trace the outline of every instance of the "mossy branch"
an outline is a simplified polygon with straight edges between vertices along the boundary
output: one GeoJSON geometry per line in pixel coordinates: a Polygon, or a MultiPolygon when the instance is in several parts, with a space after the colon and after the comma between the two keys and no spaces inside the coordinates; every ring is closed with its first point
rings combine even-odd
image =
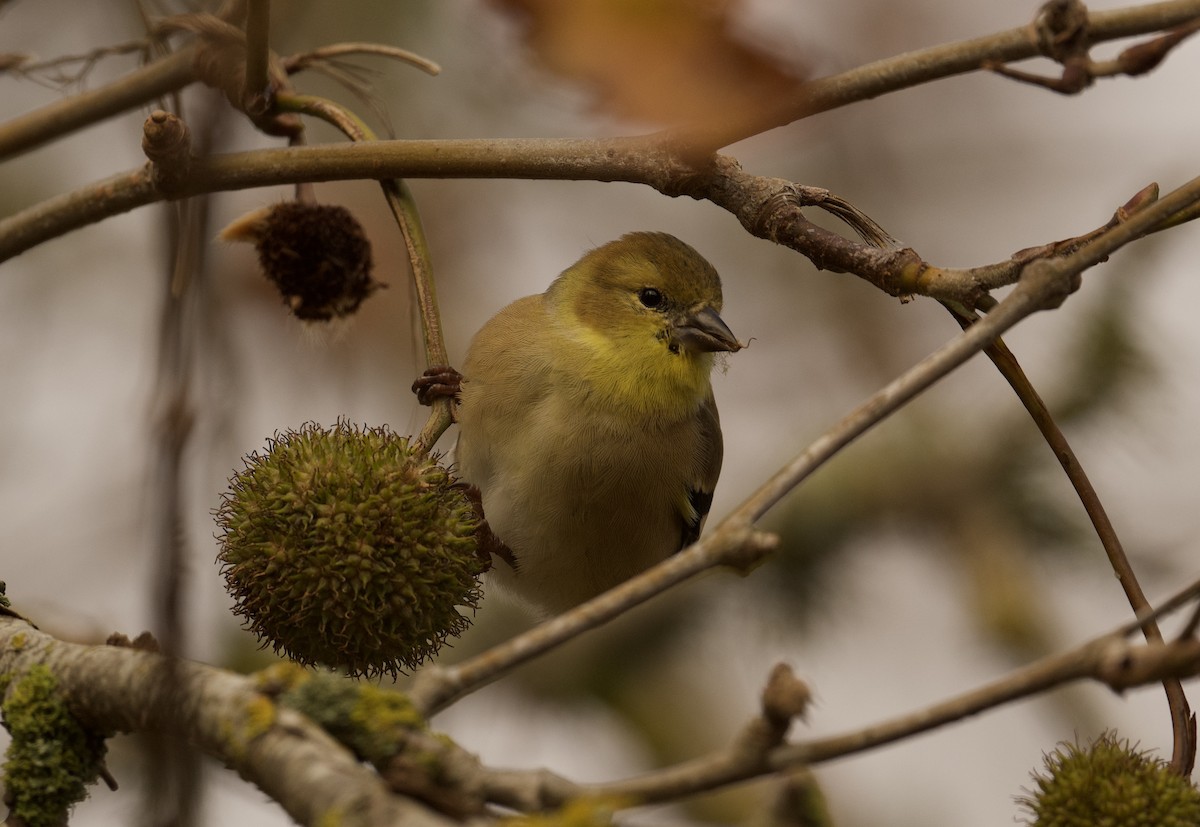
{"type": "Polygon", "coordinates": [[[277,704],[261,691],[254,679],[189,661],[172,661],[157,653],[120,646],[88,646],[59,641],[16,618],[0,615],[0,674],[22,674],[37,664],[52,674],[73,715],[85,726],[107,732],[162,731],[187,740],[229,766],[280,804],[298,823],[315,827],[332,823],[362,827],[396,823],[441,827],[455,823],[410,799],[390,792],[376,773],[304,715],[277,704]]]}
{"type": "MultiPolygon", "coordinates": [[[[484,767],[451,742],[429,736],[417,711],[398,694],[286,666],[249,677],[124,646],[87,646],[63,642],[37,630],[18,617],[0,614],[0,674],[20,674],[35,666],[52,677],[74,717],[87,727],[105,731],[161,731],[186,739],[257,785],[301,824],[377,825],[381,824],[448,825],[490,801],[525,810],[551,809],[581,798],[602,798],[629,806],[670,800],[851,755],[972,716],[1071,682],[1090,679],[1120,692],[1170,677],[1200,676],[1200,641],[1189,635],[1161,644],[1133,644],[1125,639],[1140,627],[1132,622],[1065,652],[1036,661],[986,685],[905,715],[843,734],[797,742],[785,741],[788,722],[807,708],[807,688],[788,671],[775,670],[763,694],[762,711],[728,747],[696,759],[620,781],[581,785],[542,771],[497,770],[484,767]],[[306,710],[323,722],[323,727],[299,710],[306,710]],[[420,768],[422,753],[433,761],[420,768]]],[[[1200,593],[1200,581],[1161,602],[1159,614],[1194,605],[1200,593]]]]}

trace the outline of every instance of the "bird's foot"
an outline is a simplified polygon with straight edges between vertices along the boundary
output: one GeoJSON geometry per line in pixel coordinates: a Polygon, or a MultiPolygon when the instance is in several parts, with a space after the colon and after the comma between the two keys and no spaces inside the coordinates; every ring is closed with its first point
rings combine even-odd
{"type": "Polygon", "coordinates": [[[459,393],[463,377],[458,371],[449,366],[435,366],[429,368],[413,382],[412,389],[421,405],[430,406],[439,398],[445,398],[456,399],[459,393]]]}
{"type": "Polygon", "coordinates": [[[476,513],[480,520],[476,533],[476,537],[479,545],[478,553],[490,567],[493,557],[499,558],[509,565],[514,571],[518,570],[518,562],[514,553],[492,530],[486,519],[482,506],[482,496],[480,491],[477,487],[464,482],[458,484],[472,504],[476,513]]]}

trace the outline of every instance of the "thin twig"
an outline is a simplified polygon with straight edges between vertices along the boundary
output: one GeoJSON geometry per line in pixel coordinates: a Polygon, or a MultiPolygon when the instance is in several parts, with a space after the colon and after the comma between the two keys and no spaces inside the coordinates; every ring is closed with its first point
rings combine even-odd
{"type": "MultiPolygon", "coordinates": [[[[1123,642],[1139,625],[1128,623],[1065,652],[1047,656],[983,686],[889,720],[840,735],[776,746],[767,741],[765,753],[753,737],[756,718],[726,747],[708,755],[623,780],[581,786],[558,776],[543,779],[544,771],[520,772],[485,768],[489,800],[526,810],[553,808],[581,795],[608,796],[636,805],[670,801],[752,779],[841,758],[938,728],[1074,681],[1089,679],[1103,683],[1118,692],[1162,679],[1166,675],[1181,677],[1200,673],[1200,643],[1193,635],[1181,636],[1170,644],[1133,645],[1123,642]]],[[[1200,580],[1160,602],[1155,618],[1182,609],[1200,598],[1200,580]]]]}
{"type": "MultiPolygon", "coordinates": [[[[1146,640],[1151,643],[1163,643],[1163,637],[1158,625],[1150,614],[1152,608],[1139,583],[1121,542],[1095,489],[1069,443],[1013,354],[1001,339],[985,348],[985,352],[1018,396],[1061,465],[1075,490],[1099,538],[1114,571],[1136,616],[1145,618],[1141,627],[1146,640]]],[[[1194,763],[1196,748],[1191,736],[1189,703],[1178,678],[1169,678],[1163,681],[1172,723],[1173,739],[1172,767],[1180,775],[1188,775],[1194,763]]],[[[979,322],[978,315],[950,306],[946,307],[964,329],[979,322]]]]}
{"type": "MultiPolygon", "coordinates": [[[[385,198],[402,232],[409,258],[422,326],[427,366],[449,365],[449,359],[444,340],[428,246],[416,204],[411,192],[402,179],[387,178],[379,181],[385,198]]],[[[334,125],[355,143],[375,142],[375,136],[367,125],[348,110],[326,99],[313,96],[280,94],[275,101],[280,110],[318,117],[334,125]]],[[[452,422],[451,399],[437,399],[427,421],[415,442],[415,450],[426,454],[452,422]]]]}
{"type": "Polygon", "coordinates": [[[58,56],[42,61],[34,61],[22,55],[6,55],[9,60],[0,73],[7,74],[17,78],[27,78],[39,83],[45,83],[59,89],[80,83],[94,67],[99,62],[107,57],[146,53],[151,42],[143,39],[130,41],[94,48],[83,54],[58,56]],[[78,66],[73,71],[67,72],[67,66],[78,66]]]}
{"type": "Polygon", "coordinates": [[[0,125],[0,160],[22,153],[67,134],[72,134],[87,126],[150,102],[195,80],[194,60],[195,47],[188,47],[139,69],[133,71],[113,83],[97,89],[61,99],[0,125]]]}
{"type": "Polygon", "coordinates": [[[242,92],[242,104],[245,110],[252,113],[258,112],[271,105],[267,97],[269,86],[269,68],[270,0],[250,0],[245,27],[246,37],[244,86],[242,92]]]}
{"type": "Polygon", "coordinates": [[[283,59],[282,64],[288,74],[293,74],[312,67],[316,64],[351,55],[369,55],[385,57],[407,63],[431,75],[438,75],[442,68],[436,63],[413,52],[389,45],[366,42],[345,42],[321,47],[308,52],[293,55],[283,59]]]}
{"type": "MultiPolygon", "coordinates": [[[[195,317],[200,280],[204,273],[209,236],[207,196],[165,206],[171,226],[171,261],[163,279],[154,407],[151,413],[154,445],[153,508],[157,549],[151,586],[155,613],[156,638],[168,658],[162,703],[174,704],[180,692],[178,672],[174,667],[186,641],[187,550],[183,500],[184,453],[193,431],[194,415],[191,392],[197,321],[195,317]]],[[[194,753],[186,752],[164,734],[157,733],[147,741],[145,759],[148,763],[147,808],[155,823],[195,824],[194,807],[200,796],[198,764],[194,753]]]]}
{"type": "Polygon", "coordinates": [[[775,547],[775,537],[754,531],[738,520],[727,518],[702,540],[606,592],[564,613],[458,664],[446,667],[435,665],[422,670],[415,677],[410,696],[415,706],[426,716],[432,716],[457,700],[498,679],[513,669],[614,618],[670,588],[706,570],[749,558],[760,558],[775,547]]]}
{"type": "MultiPolygon", "coordinates": [[[[692,158],[702,157],[738,141],[819,113],[934,81],[978,70],[987,62],[1006,63],[1039,56],[1043,50],[1027,25],[1001,32],[915,51],[880,60],[835,75],[802,83],[790,98],[744,119],[692,125],[667,131],[663,135],[692,158]]],[[[1200,18],[1200,0],[1172,0],[1163,2],[1089,14],[1087,31],[1092,44],[1151,32],[1162,31],[1200,18]]]]}
{"type": "MultiPolygon", "coordinates": [[[[1161,680],[1166,674],[1180,677],[1200,674],[1200,640],[1193,638],[1177,640],[1169,644],[1138,645],[1125,642],[1120,629],[1090,640],[1072,650],[1042,658],[988,684],[913,712],[843,734],[780,746],[764,757],[745,754],[736,744],[717,753],[630,779],[584,787],[588,794],[630,799],[639,804],[666,801],[797,767],[812,765],[852,755],[941,727],[1074,681],[1092,679],[1119,691],[1161,680]]],[[[1200,581],[1193,583],[1170,600],[1175,607],[1185,605],[1200,596],[1200,581]]]]}

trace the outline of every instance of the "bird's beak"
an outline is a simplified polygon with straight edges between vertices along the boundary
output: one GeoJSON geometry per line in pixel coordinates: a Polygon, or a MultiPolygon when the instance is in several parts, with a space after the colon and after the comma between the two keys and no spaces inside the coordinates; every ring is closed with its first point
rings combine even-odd
{"type": "Polygon", "coordinates": [[[743,347],[715,310],[710,307],[705,307],[684,317],[672,330],[672,339],[691,352],[736,352],[743,347]]]}

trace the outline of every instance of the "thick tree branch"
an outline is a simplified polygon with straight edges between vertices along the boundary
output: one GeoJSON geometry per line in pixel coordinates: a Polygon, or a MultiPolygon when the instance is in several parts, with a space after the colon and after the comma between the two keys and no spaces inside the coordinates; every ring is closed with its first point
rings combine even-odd
{"type": "MultiPolygon", "coordinates": [[[[923,261],[915,251],[889,243],[868,219],[825,190],[745,173],[734,159],[718,155],[703,169],[690,168],[657,139],[643,137],[607,139],[525,139],[426,141],[380,141],[317,147],[296,147],[195,158],[185,181],[171,188],[169,198],[270,185],[355,178],[453,177],[617,181],[646,184],[668,195],[707,199],[731,212],[751,233],[798,250],[820,267],[853,273],[893,295],[924,295],[973,307],[992,289],[1014,283],[1032,256],[1017,254],[1010,261],[964,270],[937,267],[923,261]],[[804,206],[825,209],[849,223],[872,243],[858,242],[814,225],[801,212],[804,206]]],[[[65,196],[58,196],[0,222],[0,262],[70,230],[169,196],[154,187],[155,176],[147,169],[112,177],[65,196]]],[[[1111,227],[1114,222],[1076,239],[1033,247],[1042,256],[1060,256],[1111,227]]],[[[1172,212],[1142,234],[1179,220],[1172,212]]],[[[1178,213],[1196,206],[1189,201],[1178,213]]]]}
{"type": "Polygon", "coordinates": [[[189,661],[171,661],[158,654],[117,646],[86,646],[59,641],[16,618],[0,615],[0,674],[20,674],[37,662],[53,671],[74,715],[85,725],[104,731],[161,731],[183,737],[236,770],[244,778],[258,786],[302,825],[339,824],[366,827],[397,823],[438,827],[455,823],[410,800],[390,793],[377,775],[303,715],[275,704],[257,689],[252,679],[189,661]]]}
{"type": "MultiPolygon", "coordinates": [[[[388,790],[385,781],[305,716],[272,700],[275,690],[247,677],[186,661],[172,662],[160,655],[123,646],[86,646],[62,642],[33,628],[24,619],[0,612],[0,674],[19,674],[41,663],[53,671],[73,713],[84,725],[104,731],[161,731],[185,738],[232,767],[278,802],[301,824],[316,825],[334,819],[347,825],[410,824],[435,826],[454,822],[388,790]]],[[[1200,643],[1191,632],[1166,643],[1136,645],[1124,640],[1140,626],[1134,621],[1066,652],[1044,658],[991,683],[917,711],[840,735],[794,743],[782,742],[791,718],[803,714],[808,702],[808,689],[785,669],[776,669],[763,696],[763,710],[730,746],[708,756],[622,781],[581,786],[546,772],[479,769],[478,786],[486,800],[528,810],[553,808],[578,795],[604,796],[634,804],[672,800],[757,777],[840,758],[943,726],[1070,682],[1092,679],[1118,692],[1171,677],[1186,678],[1200,676],[1200,643]]],[[[1158,614],[1175,611],[1197,601],[1199,581],[1162,603],[1158,614]]]]}

